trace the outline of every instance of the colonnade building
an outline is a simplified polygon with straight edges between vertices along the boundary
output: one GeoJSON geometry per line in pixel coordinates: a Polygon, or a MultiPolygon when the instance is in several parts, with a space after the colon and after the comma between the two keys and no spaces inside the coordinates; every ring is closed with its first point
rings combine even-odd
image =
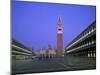
{"type": "Polygon", "coordinates": [[[33,57],[33,55],[32,48],[29,48],[25,46],[17,41],[13,39],[12,42],[12,59],[29,59],[33,57]]]}
{"type": "Polygon", "coordinates": [[[65,47],[65,51],[66,55],[74,55],[83,56],[92,57],[96,57],[96,21],[95,21],[90,25],[82,32],[74,39],[65,47]]]}

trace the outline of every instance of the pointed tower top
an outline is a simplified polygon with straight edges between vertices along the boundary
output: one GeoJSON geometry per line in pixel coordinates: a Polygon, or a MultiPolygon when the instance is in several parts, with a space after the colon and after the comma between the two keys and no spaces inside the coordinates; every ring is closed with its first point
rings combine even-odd
{"type": "Polygon", "coordinates": [[[62,25],[61,18],[59,15],[58,20],[58,25],[62,25]]]}

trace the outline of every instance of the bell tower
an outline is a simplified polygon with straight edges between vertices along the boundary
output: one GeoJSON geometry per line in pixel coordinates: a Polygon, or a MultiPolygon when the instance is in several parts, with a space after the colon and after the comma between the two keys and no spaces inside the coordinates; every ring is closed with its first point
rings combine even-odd
{"type": "Polygon", "coordinates": [[[57,55],[59,56],[63,56],[64,55],[63,50],[63,29],[61,19],[62,18],[58,17],[57,28],[57,55]]]}

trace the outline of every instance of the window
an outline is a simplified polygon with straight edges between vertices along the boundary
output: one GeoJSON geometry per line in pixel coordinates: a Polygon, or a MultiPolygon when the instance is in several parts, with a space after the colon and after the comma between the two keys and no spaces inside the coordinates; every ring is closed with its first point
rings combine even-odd
{"type": "Polygon", "coordinates": [[[58,29],[60,31],[63,29],[58,29]]]}

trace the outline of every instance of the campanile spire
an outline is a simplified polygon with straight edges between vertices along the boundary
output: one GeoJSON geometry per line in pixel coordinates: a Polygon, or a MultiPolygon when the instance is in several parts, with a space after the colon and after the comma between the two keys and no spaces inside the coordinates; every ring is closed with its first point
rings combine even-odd
{"type": "Polygon", "coordinates": [[[61,18],[62,17],[58,17],[58,25],[62,25],[61,18]]]}

